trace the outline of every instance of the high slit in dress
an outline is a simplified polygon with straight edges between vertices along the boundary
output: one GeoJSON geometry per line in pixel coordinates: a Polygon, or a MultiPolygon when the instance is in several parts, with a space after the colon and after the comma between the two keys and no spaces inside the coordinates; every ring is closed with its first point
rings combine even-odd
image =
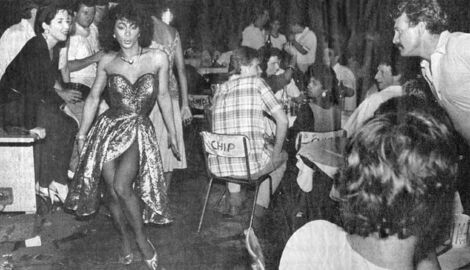
{"type": "Polygon", "coordinates": [[[85,143],[80,155],[80,161],[65,203],[65,207],[76,212],[76,216],[89,216],[97,211],[100,201],[99,185],[104,164],[115,159],[121,155],[131,146],[133,142],[137,141],[139,150],[138,173],[133,183],[133,187],[136,194],[143,202],[144,206],[142,211],[144,223],[165,224],[172,222],[168,204],[167,185],[164,179],[162,163],[154,127],[148,116],[155,104],[158,88],[158,81],[155,74],[147,73],[142,75],[133,83],[122,75],[116,74],[108,75],[109,109],[99,116],[88,133],[85,143]]]}

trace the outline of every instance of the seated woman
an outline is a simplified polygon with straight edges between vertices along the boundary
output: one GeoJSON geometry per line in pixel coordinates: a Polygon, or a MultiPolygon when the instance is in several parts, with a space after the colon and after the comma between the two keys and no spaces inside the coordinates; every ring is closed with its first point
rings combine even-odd
{"type": "Polygon", "coordinates": [[[341,129],[341,99],[344,97],[348,97],[354,95],[354,90],[343,87],[339,87],[338,81],[333,70],[331,68],[321,65],[314,68],[307,87],[307,95],[309,99],[309,103],[302,104],[297,115],[297,118],[293,126],[290,131],[289,138],[295,138],[295,137],[299,131],[324,132],[335,131],[341,129]]]}
{"type": "Polygon", "coordinates": [[[439,269],[434,250],[443,240],[450,225],[454,193],[454,184],[457,174],[457,155],[454,131],[426,108],[417,104],[415,108],[390,112],[372,118],[353,135],[346,148],[346,164],[339,174],[337,186],[342,200],[341,205],[342,227],[325,221],[314,221],[307,224],[297,231],[289,240],[283,252],[279,269],[439,269]]]}
{"type": "Polygon", "coordinates": [[[58,49],[60,42],[66,42],[70,28],[70,13],[65,5],[59,4],[49,4],[38,9],[34,28],[36,36],[28,41],[8,67],[0,82],[0,104],[4,104],[2,107],[4,120],[0,124],[8,130],[19,130],[24,132],[41,133],[44,139],[35,144],[35,162],[36,178],[38,182],[40,195],[51,196],[48,189],[51,184],[60,183],[62,188],[58,195],[60,201],[66,198],[66,190],[68,162],[71,156],[76,128],[73,119],[68,117],[59,107],[65,102],[70,103],[79,102],[82,98],[81,93],[77,91],[63,88],[58,79],[59,75],[58,66],[58,49]]]}

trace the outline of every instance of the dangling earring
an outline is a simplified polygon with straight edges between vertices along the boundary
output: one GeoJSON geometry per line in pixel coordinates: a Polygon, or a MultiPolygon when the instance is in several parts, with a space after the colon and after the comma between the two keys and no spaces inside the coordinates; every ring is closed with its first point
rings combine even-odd
{"type": "Polygon", "coordinates": [[[48,35],[50,31],[48,30],[50,29],[44,29],[43,36],[45,39],[46,40],[48,40],[48,35]]]}
{"type": "Polygon", "coordinates": [[[116,35],[114,34],[113,33],[113,38],[116,39],[116,35]]]}

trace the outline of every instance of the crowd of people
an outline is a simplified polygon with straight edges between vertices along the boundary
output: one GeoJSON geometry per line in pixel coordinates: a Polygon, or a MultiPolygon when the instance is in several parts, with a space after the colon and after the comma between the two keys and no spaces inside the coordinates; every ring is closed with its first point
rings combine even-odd
{"type": "MultiPolygon", "coordinates": [[[[326,43],[322,59],[317,59],[317,38],[304,19],[289,18],[288,33],[284,36],[279,18],[270,18],[269,8],[254,10],[253,21],[241,32],[241,40],[228,55],[229,77],[214,91],[209,108],[210,132],[222,134],[242,134],[249,138],[249,159],[208,156],[207,163],[212,173],[217,176],[244,177],[249,169],[253,177],[269,174],[272,180],[262,182],[257,197],[253,223],[255,231],[262,230],[271,197],[290,173],[286,173],[297,160],[295,143],[298,132],[316,132],[347,131],[347,145],[343,156],[344,162],[329,186],[338,193],[332,205],[338,209],[338,218],[316,217],[311,221],[294,233],[285,247],[279,269],[440,269],[435,249],[445,241],[455,208],[454,203],[455,190],[459,193],[465,214],[470,210],[470,185],[467,180],[469,163],[470,124],[465,120],[470,112],[470,99],[465,89],[470,86],[470,56],[467,52],[470,34],[447,32],[447,17],[435,0],[402,1],[394,15],[394,44],[397,49],[378,64],[375,83],[361,103],[354,74],[348,67],[346,53],[339,53],[326,43]],[[419,57],[421,62],[410,60],[410,56],[419,57]]],[[[39,194],[49,194],[53,187],[64,207],[82,218],[97,212],[104,197],[121,239],[120,263],[128,265],[134,261],[131,242],[135,241],[149,269],[158,269],[158,256],[144,229],[145,223],[168,224],[173,222],[167,194],[174,170],[188,168],[182,128],[193,120],[187,97],[193,76],[186,72],[184,57],[191,52],[184,50],[178,31],[162,19],[162,6],[154,4],[149,11],[133,1],[77,0],[70,6],[59,1],[21,0],[22,21],[7,29],[0,38],[0,96],[2,133],[28,133],[41,139],[35,144],[35,168],[39,194]],[[105,185],[104,195],[100,187],[101,180],[105,185]]],[[[232,217],[240,215],[247,195],[239,184],[227,183],[228,195],[220,211],[232,217]]]]}

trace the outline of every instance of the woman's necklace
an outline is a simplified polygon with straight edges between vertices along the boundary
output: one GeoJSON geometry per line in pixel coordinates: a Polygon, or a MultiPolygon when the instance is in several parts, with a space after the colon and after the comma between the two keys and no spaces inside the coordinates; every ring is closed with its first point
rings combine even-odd
{"type": "Polygon", "coordinates": [[[134,62],[138,59],[139,59],[142,54],[143,49],[144,48],[140,47],[140,53],[137,55],[130,58],[127,58],[122,55],[122,52],[119,53],[120,59],[124,62],[128,63],[129,65],[133,65],[134,62]]]}

